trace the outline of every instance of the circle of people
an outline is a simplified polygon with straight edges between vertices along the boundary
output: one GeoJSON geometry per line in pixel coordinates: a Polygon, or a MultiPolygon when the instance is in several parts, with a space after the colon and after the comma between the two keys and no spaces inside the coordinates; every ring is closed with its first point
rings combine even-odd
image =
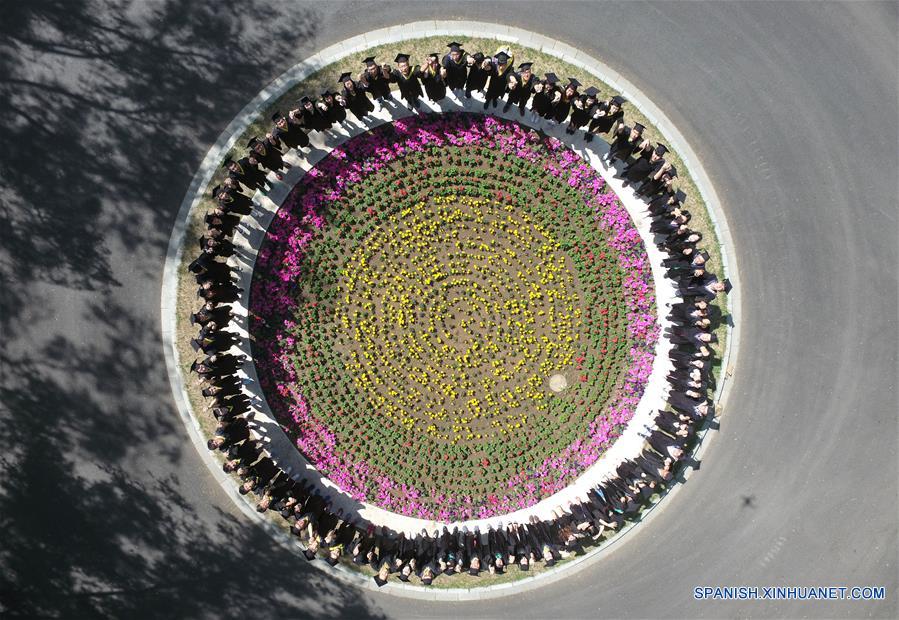
{"type": "Polygon", "coordinates": [[[698,247],[703,236],[689,227],[690,213],[683,207],[684,194],[672,186],[677,171],[665,160],[666,146],[645,141],[641,124],[626,125],[620,95],[600,102],[593,86],[581,94],[575,78],[563,87],[551,72],[538,80],[531,63],[524,62],[514,71],[512,54],[503,48],[491,57],[467,53],[454,41],[441,61],[432,53],[424,67],[413,66],[407,54],[396,55],[394,68],[368,57],[357,80],[348,73],[340,75],[341,93],[324,92],[316,101],[304,96],[288,115],[274,114],[272,130],[263,138],[250,140],[246,157],[224,161],[227,177],[212,193],[217,205],[205,215],[206,233],[199,239],[200,255],[188,267],[196,276],[203,305],[190,319],[200,329],[191,346],[206,357],[191,364],[218,425],[207,447],[225,454],[223,469],[240,477],[239,493],[255,495],[257,511],[278,510],[302,545],[307,559],[321,558],[334,566],[344,556],[358,565],[369,565],[379,586],[394,576],[404,582],[415,576],[425,586],[441,575],[500,573],[514,566],[524,572],[537,563],[547,566],[578,553],[609,531],[618,531],[680,474],[679,469],[689,462],[697,431],[712,410],[707,395],[714,352],[708,345],[716,341],[711,300],[730,286],[705,270],[709,255],[698,247]],[[484,94],[483,109],[517,106],[521,116],[529,113],[563,124],[570,135],[583,128],[588,142],[595,134],[609,134],[610,149],[605,158],[610,165],[623,162],[620,176],[647,202],[657,246],[669,255],[664,261],[668,276],[676,282],[680,301],[671,306],[669,317],[674,325],[666,336],[672,341],[668,402],[642,434],[645,439],[640,455],[619,464],[614,474],[576,500],[554,509],[552,518],[479,529],[448,527],[414,536],[365,522],[332,506],[331,497],[306,480],[297,479],[279,467],[255,431],[250,403],[236,374],[246,358],[226,352],[238,341],[228,327],[233,317],[229,303],[239,300],[240,291],[231,281],[231,269],[224,261],[235,252],[231,239],[242,217],[252,212],[252,199],[246,192],[270,190],[268,172],[280,180],[289,164],[283,160],[284,151],[309,147],[308,131],[323,132],[346,121],[348,111],[362,122],[379,106],[391,105],[390,92],[394,82],[410,110],[418,110],[423,96],[439,102],[451,90],[469,99],[475,91],[484,94]]]}

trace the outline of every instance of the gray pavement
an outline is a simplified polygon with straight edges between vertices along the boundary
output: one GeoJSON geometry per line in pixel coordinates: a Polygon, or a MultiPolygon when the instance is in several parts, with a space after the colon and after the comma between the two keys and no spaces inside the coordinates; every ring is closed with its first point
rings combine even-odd
{"type": "Polygon", "coordinates": [[[437,605],[353,591],[309,567],[247,522],[219,489],[186,439],[167,386],[159,333],[159,288],[168,235],[194,170],[223,127],[269,81],[318,48],[369,29],[434,17],[434,3],[224,3],[164,1],[125,3],[38,0],[3,4],[0,23],[0,203],[2,207],[2,422],[8,436],[0,460],[0,615],[176,617],[570,617],[897,616],[897,192],[897,3],[455,3],[443,16],[505,22],[564,40],[613,66],[661,106],[690,142],[716,186],[732,230],[743,286],[742,338],[739,364],[719,433],[704,455],[703,466],[657,518],[603,561],[561,583],[506,600],[437,605]],[[883,585],[886,602],[694,602],[692,587],[706,585],[883,585]]]}

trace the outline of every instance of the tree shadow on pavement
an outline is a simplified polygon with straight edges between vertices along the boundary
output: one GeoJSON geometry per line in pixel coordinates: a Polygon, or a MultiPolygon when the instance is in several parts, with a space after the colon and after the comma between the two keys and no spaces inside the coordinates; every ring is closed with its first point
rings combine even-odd
{"type": "MultiPolygon", "coordinates": [[[[0,58],[0,185],[4,236],[0,258],[5,273],[22,283],[50,283],[76,289],[106,293],[123,283],[109,254],[119,247],[128,249],[147,274],[157,270],[171,230],[172,206],[179,205],[199,158],[223,126],[214,120],[222,114],[229,118],[246,103],[246,93],[271,79],[270,59],[291,59],[316,30],[315,17],[309,10],[276,3],[241,4],[239,11],[214,1],[192,2],[113,3],[102,0],[35,0],[4,3],[0,58]],[[183,182],[171,184],[173,173],[183,182]]],[[[37,292],[16,285],[2,295],[2,326],[14,326],[37,292]]]]}
{"type": "Polygon", "coordinates": [[[83,347],[56,337],[39,356],[48,362],[18,365],[15,379],[0,394],[7,407],[16,414],[6,426],[9,447],[2,456],[6,472],[0,495],[4,534],[0,560],[4,577],[0,595],[0,612],[11,615],[65,616],[242,617],[250,610],[257,616],[378,617],[350,587],[316,569],[272,540],[269,535],[233,510],[225,510],[207,501],[209,489],[183,482],[180,471],[206,467],[184,438],[185,431],[178,420],[152,396],[169,390],[164,373],[144,374],[157,354],[158,331],[128,316],[121,306],[91,308],[115,346],[104,343],[83,347]]]}
{"type": "Polygon", "coordinates": [[[245,519],[223,496],[188,439],[170,396],[159,331],[159,284],[173,219],[200,159],[230,118],[267,82],[308,53],[308,41],[317,31],[317,15],[310,9],[273,1],[228,5],[208,0],[117,3],[98,0],[32,0],[4,3],[0,23],[0,207],[2,217],[0,327],[5,339],[0,355],[0,422],[6,433],[0,464],[0,615],[67,617],[380,617],[354,589],[306,564],[245,519]]]}

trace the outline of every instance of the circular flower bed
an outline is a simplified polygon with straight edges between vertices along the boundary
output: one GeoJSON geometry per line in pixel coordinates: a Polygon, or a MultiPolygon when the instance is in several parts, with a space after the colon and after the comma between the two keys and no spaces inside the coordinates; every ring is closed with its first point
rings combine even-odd
{"type": "Polygon", "coordinates": [[[258,255],[250,296],[250,329],[259,379],[273,413],[309,461],[352,497],[404,515],[448,521],[487,517],[525,508],[564,488],[605,452],[632,416],[650,374],[657,331],[649,260],[628,214],[598,174],[559,142],[515,123],[475,114],[458,113],[417,117],[389,124],[345,142],[305,175],[279,209],[258,255]]]}

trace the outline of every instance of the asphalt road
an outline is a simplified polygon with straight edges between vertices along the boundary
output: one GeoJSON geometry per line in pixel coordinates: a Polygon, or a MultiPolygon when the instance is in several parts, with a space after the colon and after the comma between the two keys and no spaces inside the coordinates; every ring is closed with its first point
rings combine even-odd
{"type": "Polygon", "coordinates": [[[897,137],[897,3],[450,3],[232,3],[168,0],[128,4],[86,0],[29,0],[0,6],[0,203],[2,207],[2,424],[7,438],[0,453],[0,614],[75,617],[411,617],[509,616],[519,618],[637,616],[642,617],[897,616],[897,571],[897,137]],[[434,606],[352,591],[284,551],[240,515],[214,483],[186,436],[170,396],[159,335],[159,298],[163,260],[174,217],[197,165],[225,125],[270,80],[320,47],[370,29],[438,16],[510,23],[563,40],[607,62],[646,92],[667,113],[702,157],[730,221],[741,272],[744,299],[741,349],[728,406],[700,470],[655,520],[604,560],[560,584],[506,600],[434,606]],[[876,602],[694,602],[693,586],[704,585],[874,585],[887,587],[887,600],[876,602]]]}

